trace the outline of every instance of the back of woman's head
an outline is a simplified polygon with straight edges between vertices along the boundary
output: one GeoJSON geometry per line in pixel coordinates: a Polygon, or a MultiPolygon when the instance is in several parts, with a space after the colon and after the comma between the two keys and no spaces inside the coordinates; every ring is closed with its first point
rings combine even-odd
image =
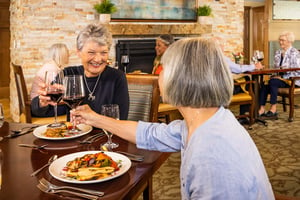
{"type": "Polygon", "coordinates": [[[110,49],[112,42],[112,36],[111,34],[106,27],[101,25],[90,24],[82,30],[77,37],[77,49],[80,50],[82,49],[86,42],[91,41],[95,42],[99,45],[104,46],[108,46],[109,50],[110,49]]]}
{"type": "Polygon", "coordinates": [[[56,43],[52,45],[49,50],[49,56],[50,60],[54,61],[59,68],[65,67],[69,62],[69,51],[66,45],[62,43],[56,43]]]}
{"type": "Polygon", "coordinates": [[[213,39],[195,38],[185,38],[177,41],[170,46],[162,57],[163,71],[162,77],[163,79],[162,89],[163,93],[163,100],[176,106],[193,107],[195,108],[200,107],[213,107],[226,106],[229,104],[233,90],[233,81],[231,73],[228,67],[224,61],[221,48],[217,45],[213,39]]]}

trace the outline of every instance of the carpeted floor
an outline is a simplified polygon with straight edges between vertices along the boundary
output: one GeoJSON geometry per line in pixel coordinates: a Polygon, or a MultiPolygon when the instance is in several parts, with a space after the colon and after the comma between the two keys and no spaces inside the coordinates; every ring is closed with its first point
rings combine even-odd
{"type": "MultiPolygon", "coordinates": [[[[249,130],[249,133],[258,147],[265,165],[274,193],[300,198],[300,108],[295,110],[294,122],[287,122],[288,113],[282,112],[282,106],[278,105],[279,119],[272,121],[268,120],[268,127],[261,124],[254,124],[252,130],[249,130]]],[[[180,189],[179,169],[180,163],[180,153],[173,153],[159,170],[155,174],[153,178],[153,199],[158,200],[181,200],[180,189]]]]}

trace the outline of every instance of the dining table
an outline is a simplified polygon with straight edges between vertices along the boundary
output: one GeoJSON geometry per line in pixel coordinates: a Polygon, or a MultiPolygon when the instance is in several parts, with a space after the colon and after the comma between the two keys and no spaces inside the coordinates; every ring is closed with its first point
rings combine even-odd
{"type": "Polygon", "coordinates": [[[79,137],[62,140],[49,140],[37,137],[30,131],[26,134],[10,138],[6,136],[12,133],[12,130],[18,130],[27,127],[31,127],[35,124],[30,124],[11,122],[5,122],[0,129],[0,153],[1,163],[0,167],[1,171],[0,178],[0,199],[19,200],[23,199],[34,200],[83,199],[69,194],[61,193],[52,194],[41,191],[37,187],[40,179],[43,178],[58,186],[72,186],[77,188],[94,190],[104,192],[104,196],[98,198],[104,200],[138,199],[142,195],[145,200],[152,199],[152,178],[154,174],[164,162],[169,157],[170,153],[138,149],[135,144],[129,142],[115,135],[113,137],[113,141],[118,143],[119,147],[112,150],[116,152],[121,151],[141,155],[145,158],[141,161],[131,161],[131,166],[126,172],[119,176],[108,180],[87,184],[72,183],[59,180],[51,175],[48,166],[35,176],[31,176],[32,173],[46,164],[51,156],[56,155],[60,158],[64,156],[78,152],[89,151],[100,151],[100,145],[108,140],[106,134],[90,144],[81,144],[79,141],[96,134],[100,134],[102,130],[94,128],[89,132],[79,137]],[[46,145],[44,148],[32,148],[20,146],[20,144],[30,144],[39,146],[46,145]]]}
{"type": "Polygon", "coordinates": [[[262,123],[267,126],[267,122],[266,121],[261,119],[258,117],[259,103],[259,93],[262,84],[264,84],[264,76],[269,75],[278,75],[278,74],[287,72],[292,71],[300,71],[300,68],[279,67],[270,66],[266,66],[262,69],[259,69],[252,71],[245,72],[245,74],[247,74],[251,76],[253,81],[255,81],[254,87],[255,103],[255,109],[254,117],[256,122],[258,122],[262,123]]]}

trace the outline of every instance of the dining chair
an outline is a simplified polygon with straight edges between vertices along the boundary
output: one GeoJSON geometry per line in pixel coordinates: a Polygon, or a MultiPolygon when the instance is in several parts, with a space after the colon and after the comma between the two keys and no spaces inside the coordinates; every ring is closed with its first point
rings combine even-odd
{"type": "Polygon", "coordinates": [[[242,86],[244,85],[248,85],[250,86],[245,88],[247,88],[247,91],[241,93],[235,94],[232,96],[229,107],[230,106],[237,105],[245,105],[249,104],[250,106],[249,113],[247,113],[243,115],[238,115],[235,117],[240,118],[249,117],[250,121],[249,127],[247,128],[251,129],[254,122],[254,114],[255,102],[255,98],[253,90],[253,87],[254,81],[245,81],[243,82],[236,82],[233,84],[242,86]]]}
{"type": "Polygon", "coordinates": [[[288,121],[291,122],[293,121],[294,117],[295,102],[295,98],[296,96],[300,96],[300,88],[296,87],[295,82],[296,80],[300,80],[300,77],[290,77],[291,82],[291,86],[288,88],[278,88],[278,96],[281,96],[282,100],[282,101],[278,103],[282,103],[283,107],[283,111],[285,112],[287,111],[286,106],[289,105],[289,114],[288,121]],[[289,102],[287,105],[286,101],[286,97],[287,98],[289,102]]]}
{"type": "Polygon", "coordinates": [[[165,103],[160,103],[158,109],[158,118],[160,119],[164,119],[165,123],[169,123],[175,119],[182,119],[182,117],[180,113],[176,107],[172,105],[165,103]]]}
{"type": "Polygon", "coordinates": [[[139,120],[150,122],[158,122],[158,107],[160,99],[160,95],[158,83],[158,76],[149,74],[126,74],[127,81],[128,85],[129,97],[129,109],[128,120],[138,121],[139,120]]]}
{"type": "MultiPolygon", "coordinates": [[[[54,121],[54,117],[32,117],[31,112],[31,101],[29,97],[25,80],[22,67],[13,63],[12,63],[16,86],[19,104],[19,108],[20,122],[25,123],[42,124],[46,124],[53,123],[54,121]]],[[[58,116],[58,121],[66,121],[66,115],[60,115],[62,116],[58,116]]]]}

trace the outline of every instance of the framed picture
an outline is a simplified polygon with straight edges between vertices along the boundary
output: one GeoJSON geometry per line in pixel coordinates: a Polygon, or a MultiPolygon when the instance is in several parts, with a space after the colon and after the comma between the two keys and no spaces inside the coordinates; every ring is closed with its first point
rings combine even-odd
{"type": "Polygon", "coordinates": [[[111,0],[116,6],[118,10],[116,13],[112,14],[112,21],[175,21],[173,22],[180,21],[188,21],[192,22],[197,21],[196,10],[197,5],[196,4],[196,0],[111,0]]]}

